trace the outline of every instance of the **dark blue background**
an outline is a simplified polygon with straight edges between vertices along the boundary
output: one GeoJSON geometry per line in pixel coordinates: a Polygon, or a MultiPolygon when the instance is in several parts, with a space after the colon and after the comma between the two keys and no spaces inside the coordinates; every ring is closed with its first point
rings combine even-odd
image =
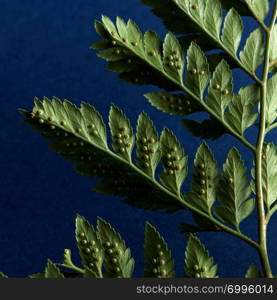
{"type": "MultiPolygon", "coordinates": [[[[1,151],[0,156],[1,176],[0,187],[0,270],[13,277],[23,277],[43,269],[48,257],[56,262],[60,261],[64,248],[70,248],[77,254],[74,238],[74,220],[76,213],[83,215],[94,223],[98,215],[110,222],[120,231],[136,260],[136,275],[141,276],[143,268],[143,238],[144,222],[148,220],[159,229],[169,243],[177,263],[177,275],[181,277],[183,270],[183,257],[185,238],[176,228],[179,222],[191,220],[188,213],[180,212],[174,215],[167,215],[162,212],[150,212],[138,210],[123,204],[120,199],[99,195],[92,192],[93,180],[80,176],[72,171],[72,164],[47,149],[47,143],[37,134],[21,123],[22,119],[17,111],[18,107],[31,109],[34,96],[55,96],[72,100],[77,104],[81,101],[91,102],[104,116],[106,121],[110,103],[114,102],[124,110],[134,125],[139,112],[143,109],[151,116],[160,131],[165,126],[173,129],[183,143],[186,153],[190,155],[190,167],[196,149],[201,141],[183,130],[179,118],[171,117],[152,108],[141,95],[148,91],[155,91],[153,87],[134,87],[119,81],[114,74],[104,70],[104,62],[95,56],[95,52],[89,50],[89,46],[98,39],[92,26],[94,18],[99,18],[103,13],[113,18],[117,15],[134,19],[143,30],[151,28],[164,35],[165,31],[159,20],[150,13],[148,8],[140,4],[138,0],[73,0],[62,1],[56,0],[0,0],[0,97],[1,101],[0,136],[1,151]]],[[[243,276],[248,265],[259,258],[254,250],[236,238],[223,233],[217,234],[209,233],[200,235],[219,265],[219,276],[243,276]]],[[[229,148],[234,144],[239,147],[246,161],[247,165],[251,165],[252,158],[247,150],[230,136],[226,136],[217,141],[210,143],[220,164],[224,161],[229,148]]],[[[269,227],[271,257],[276,257],[272,261],[272,267],[277,273],[276,262],[277,244],[276,225],[276,217],[269,227]]],[[[254,213],[252,218],[243,223],[243,230],[255,237],[256,225],[254,213]]],[[[236,86],[246,85],[249,79],[235,70],[236,86]]],[[[254,27],[246,20],[246,33],[254,27]]],[[[253,130],[248,135],[253,141],[253,130]]],[[[189,189],[189,179],[185,185],[189,189]]],[[[271,138],[277,139],[272,133],[271,138]]]]}

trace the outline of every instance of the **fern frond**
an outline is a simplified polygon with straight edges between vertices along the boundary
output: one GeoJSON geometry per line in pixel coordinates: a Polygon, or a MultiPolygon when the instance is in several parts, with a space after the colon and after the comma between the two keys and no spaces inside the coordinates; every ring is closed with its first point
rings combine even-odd
{"type": "Polygon", "coordinates": [[[52,142],[51,148],[66,158],[75,162],[77,171],[84,175],[103,179],[95,185],[96,192],[126,197],[125,201],[131,205],[149,210],[164,209],[172,212],[182,208],[181,203],[171,198],[180,193],[181,185],[186,175],[186,164],[187,160],[184,155],[179,143],[172,133],[167,136],[172,139],[166,139],[164,133],[161,142],[163,146],[160,149],[160,142],[154,124],[144,112],[138,119],[136,148],[137,156],[137,166],[133,161],[132,150],[136,140],[130,122],[121,110],[113,105],[111,109],[109,118],[114,152],[110,149],[107,143],[107,137],[105,125],[102,118],[93,106],[83,102],[80,109],[67,100],[63,102],[56,98],[51,101],[46,98],[42,101],[36,98],[34,107],[31,113],[22,110],[28,124],[32,125],[34,129],[42,133],[44,137],[52,142]],[[159,183],[155,178],[156,168],[162,157],[164,161],[170,146],[175,152],[179,170],[166,166],[170,173],[162,173],[163,182],[159,183]]]}
{"type": "Polygon", "coordinates": [[[223,167],[223,172],[219,184],[219,188],[217,192],[217,197],[222,205],[214,208],[214,211],[217,217],[218,217],[224,222],[232,226],[233,226],[239,230],[239,226],[242,221],[251,214],[254,208],[255,202],[254,198],[249,198],[251,194],[251,189],[248,183],[248,178],[246,172],[246,168],[239,153],[237,149],[233,148],[229,151],[227,159],[223,167]]]}
{"type": "MultiPolygon", "coordinates": [[[[228,105],[232,99],[232,75],[229,65],[223,60],[219,63],[214,72],[214,78],[210,81],[209,67],[207,58],[196,43],[191,43],[187,55],[187,67],[185,68],[184,60],[182,56],[180,42],[171,34],[167,34],[164,42],[162,43],[156,34],[151,31],[146,32],[144,36],[140,34],[136,37],[131,33],[128,33],[128,25],[125,29],[124,33],[107,17],[102,18],[103,25],[110,36],[111,45],[113,44],[115,48],[113,53],[115,57],[125,53],[126,56],[124,61],[119,58],[118,64],[126,65],[126,59],[131,68],[127,71],[121,72],[122,69],[118,68],[120,78],[126,79],[135,84],[153,84],[168,90],[175,91],[179,90],[185,93],[184,97],[189,98],[197,110],[203,110],[208,112],[211,116],[219,121],[226,129],[230,133],[236,136],[251,148],[254,149],[231,125],[227,123],[223,116],[228,105]],[[203,98],[204,92],[210,82],[209,88],[210,94],[205,102],[203,98]],[[213,91],[215,86],[218,86],[219,91],[213,91]],[[184,74],[185,72],[186,76],[185,82],[183,79],[184,74]],[[119,50],[115,47],[120,47],[124,50],[119,50]],[[157,76],[161,79],[156,81],[157,76]]],[[[178,114],[183,111],[187,114],[197,111],[191,107],[185,109],[183,105],[177,107],[174,102],[168,106],[167,101],[157,103],[156,97],[151,97],[150,101],[163,110],[172,113],[178,114]]],[[[177,100],[179,101],[183,104],[182,97],[177,100]]],[[[174,94],[168,99],[172,99],[176,95],[174,94]]],[[[124,26],[121,20],[120,27],[124,26]]],[[[197,18],[201,18],[200,14],[197,18]]]]}

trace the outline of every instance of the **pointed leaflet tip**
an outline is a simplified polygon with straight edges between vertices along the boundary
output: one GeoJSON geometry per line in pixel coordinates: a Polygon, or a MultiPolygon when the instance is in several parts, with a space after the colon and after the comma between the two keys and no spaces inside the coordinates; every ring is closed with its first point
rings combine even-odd
{"type": "Polygon", "coordinates": [[[201,242],[197,236],[193,234],[190,234],[188,240],[185,255],[185,269],[187,277],[198,278],[217,278],[218,276],[216,275],[217,271],[217,266],[214,262],[213,257],[209,256],[209,252],[201,242]]]}
{"type": "Polygon", "coordinates": [[[147,221],[145,225],[144,244],[144,250],[145,264],[144,277],[152,277],[171,278],[175,276],[174,267],[174,261],[171,255],[171,251],[168,248],[167,244],[164,239],[156,229],[155,227],[148,222],[147,221]]]}

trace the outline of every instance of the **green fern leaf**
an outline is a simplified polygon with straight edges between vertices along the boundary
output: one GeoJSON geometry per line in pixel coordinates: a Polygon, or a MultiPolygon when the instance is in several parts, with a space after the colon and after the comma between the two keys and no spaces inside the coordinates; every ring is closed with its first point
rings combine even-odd
{"type": "Polygon", "coordinates": [[[203,1],[199,0],[186,1],[178,0],[173,0],[185,13],[193,19],[199,24],[203,24],[204,20],[205,4],[203,1]]]}
{"type": "Polygon", "coordinates": [[[105,258],[104,265],[107,272],[105,277],[113,277],[117,278],[121,277],[124,278],[128,278],[132,277],[133,272],[134,268],[134,260],[131,256],[130,249],[126,249],[125,243],[122,239],[119,233],[117,233],[111,225],[107,222],[98,217],[97,224],[98,235],[100,239],[105,250],[105,258]]]}
{"type": "MultiPolygon", "coordinates": [[[[277,199],[277,150],[276,146],[272,143],[267,143],[269,144],[264,144],[263,148],[262,163],[262,171],[263,193],[263,199],[268,211],[277,199]]],[[[253,180],[251,183],[253,193],[255,193],[255,170],[254,167],[251,171],[253,180]]]]}
{"type": "Polygon", "coordinates": [[[90,269],[95,273],[97,277],[101,277],[102,272],[103,254],[104,256],[103,250],[100,239],[98,237],[96,232],[93,227],[83,216],[77,215],[76,219],[75,232],[76,239],[79,252],[83,266],[90,269]]]}
{"type": "Polygon", "coordinates": [[[220,33],[222,22],[222,11],[221,4],[219,0],[208,0],[207,2],[206,0],[205,19],[205,26],[208,31],[218,40],[220,39],[220,33]]]}
{"type": "Polygon", "coordinates": [[[221,202],[222,206],[218,206],[214,208],[214,211],[217,217],[218,217],[224,222],[232,226],[233,226],[239,230],[239,226],[240,222],[250,215],[254,208],[254,199],[248,199],[251,193],[251,189],[248,185],[248,180],[246,172],[246,168],[237,149],[232,148],[229,153],[226,161],[223,167],[223,171],[222,176],[219,182],[219,186],[217,194],[217,199],[221,202]]]}
{"type": "Polygon", "coordinates": [[[260,28],[258,28],[250,34],[246,41],[245,47],[244,47],[243,51],[240,52],[240,58],[242,62],[247,68],[250,72],[255,72],[258,67],[262,64],[263,60],[264,45],[262,32],[260,28]]]}
{"type": "Polygon", "coordinates": [[[128,20],[127,24],[127,28],[128,36],[130,41],[131,46],[136,47],[143,53],[144,49],[143,41],[143,37],[142,33],[136,23],[131,20],[128,20]]]}
{"type": "Polygon", "coordinates": [[[163,70],[163,65],[162,60],[161,49],[162,45],[159,36],[153,31],[149,30],[145,32],[144,37],[144,42],[145,52],[149,61],[158,68],[158,69],[163,70]]]}
{"type": "Polygon", "coordinates": [[[267,0],[245,0],[245,1],[251,8],[257,18],[262,21],[265,19],[268,14],[269,10],[269,1],[267,0]]]}
{"type": "Polygon", "coordinates": [[[155,171],[158,164],[161,158],[161,154],[159,144],[159,138],[155,127],[153,123],[147,115],[147,114],[143,112],[139,116],[137,124],[137,132],[136,137],[137,145],[136,149],[137,155],[137,163],[146,173],[154,178],[155,176],[155,171]]]}
{"type": "Polygon", "coordinates": [[[162,159],[164,167],[164,172],[160,175],[160,179],[164,185],[168,188],[173,192],[179,195],[180,193],[181,186],[187,175],[187,156],[184,155],[184,151],[181,146],[174,134],[168,129],[164,129],[162,132],[160,141],[161,143],[162,155],[162,159]]]}
{"type": "Polygon", "coordinates": [[[105,30],[107,30],[107,31],[110,35],[110,36],[119,38],[119,35],[116,27],[112,21],[111,21],[109,17],[105,16],[102,16],[102,22],[104,26],[105,30]]]}
{"type": "Polygon", "coordinates": [[[191,234],[188,240],[185,255],[185,271],[187,277],[198,278],[214,278],[219,277],[215,274],[217,274],[217,266],[214,262],[213,257],[209,256],[208,252],[197,236],[191,234]]]}
{"type": "Polygon", "coordinates": [[[233,97],[232,93],[233,89],[232,78],[232,74],[229,66],[223,59],[215,70],[212,77],[208,91],[208,96],[206,97],[207,105],[222,119],[224,119],[224,113],[227,107],[231,101],[233,97]]]}
{"type": "Polygon", "coordinates": [[[208,84],[210,79],[209,65],[208,64],[207,59],[204,54],[198,46],[193,42],[192,43],[188,50],[187,55],[187,65],[188,71],[186,79],[186,83],[190,89],[198,98],[202,99],[204,91],[208,84]]]}
{"type": "Polygon", "coordinates": [[[243,136],[245,130],[254,124],[258,116],[258,114],[254,112],[254,108],[256,101],[256,94],[249,94],[249,88],[248,87],[244,88],[241,88],[238,95],[234,95],[232,101],[229,106],[229,112],[226,113],[225,117],[228,124],[236,131],[243,136]]]}
{"type": "Polygon", "coordinates": [[[216,192],[218,180],[218,169],[213,155],[210,149],[207,144],[203,142],[198,149],[194,160],[193,179],[191,186],[191,192],[185,194],[188,202],[202,211],[209,215],[211,214],[211,208],[214,203],[216,199],[216,192]]]}
{"type": "Polygon", "coordinates": [[[117,17],[116,20],[116,25],[118,33],[121,38],[126,40],[127,43],[128,40],[128,36],[127,25],[123,19],[119,17],[117,17]]]}
{"type": "Polygon", "coordinates": [[[64,278],[64,276],[61,272],[59,268],[50,260],[48,260],[47,265],[44,272],[45,278],[64,278]]]}
{"type": "Polygon", "coordinates": [[[107,149],[108,148],[107,143],[106,132],[106,128],[102,118],[98,111],[92,106],[87,103],[82,102],[81,106],[81,110],[80,111],[83,117],[83,123],[85,123],[85,125],[90,131],[87,133],[91,136],[93,136],[93,140],[92,138],[93,143],[105,149],[107,149]]]}
{"type": "Polygon", "coordinates": [[[273,123],[276,119],[277,115],[277,106],[276,102],[277,92],[277,74],[274,74],[268,81],[267,95],[266,108],[266,113],[265,111],[266,119],[266,125],[268,126],[273,123]]]}
{"type": "Polygon", "coordinates": [[[168,61],[163,59],[161,51],[161,43],[159,38],[155,32],[148,31],[142,36],[139,28],[133,21],[129,20],[127,24],[120,18],[117,18],[116,26],[109,18],[103,16],[102,20],[104,28],[109,34],[110,43],[107,48],[99,52],[98,55],[108,61],[107,69],[119,73],[119,78],[133,84],[140,85],[153,84],[168,90],[174,90],[178,89],[176,85],[182,78],[183,66],[184,62],[182,58],[182,51],[178,41],[172,34],[168,34],[164,44],[166,53],[172,48],[173,54],[173,61],[168,61]],[[166,76],[162,79],[160,77],[160,72],[165,73],[166,70],[173,81],[169,80],[166,76]],[[163,64],[168,64],[164,70],[163,64]]]}
{"type": "MultiPolygon", "coordinates": [[[[74,105],[69,105],[68,100],[66,105],[55,97],[52,101],[35,99],[35,105],[31,113],[21,110],[21,112],[26,118],[26,123],[30,125],[52,143],[50,148],[77,164],[76,171],[83,175],[104,179],[95,185],[95,191],[102,193],[127,197],[123,200],[130,205],[144,209],[156,210],[163,209],[169,212],[175,212],[176,210],[183,209],[182,205],[169,196],[163,197],[163,193],[154,178],[147,173],[143,175],[140,169],[129,161],[108,149],[106,143],[105,127],[102,118],[94,108],[88,105],[83,103],[81,109],[77,109],[74,105]]],[[[128,125],[128,121],[120,111],[114,108],[116,113],[113,115],[119,114],[118,119],[126,125],[128,125]]],[[[134,136],[129,133],[121,131],[120,140],[129,139],[134,140],[134,136]]],[[[115,131],[118,127],[117,121],[113,123],[115,131]]],[[[114,142],[119,140],[118,135],[114,138],[114,142]]]]}
{"type": "Polygon", "coordinates": [[[165,38],[165,40],[163,45],[163,49],[164,63],[163,61],[165,71],[173,78],[177,81],[182,84],[183,82],[184,58],[183,60],[181,45],[180,47],[180,45],[177,39],[172,33],[168,33],[165,38]]]}
{"type": "Polygon", "coordinates": [[[245,275],[245,278],[260,278],[262,277],[260,272],[258,268],[253,264],[251,264],[248,269],[245,275]]]}
{"type": "Polygon", "coordinates": [[[98,34],[99,35],[105,40],[109,39],[109,34],[104,25],[100,22],[96,20],[94,23],[95,30],[98,34]]]}
{"type": "Polygon", "coordinates": [[[168,248],[167,244],[164,239],[154,227],[150,223],[146,222],[145,227],[144,248],[145,266],[144,273],[144,277],[169,278],[175,277],[174,266],[174,261],[171,255],[171,251],[168,248]]]}
{"type": "Polygon", "coordinates": [[[239,14],[233,9],[231,9],[228,13],[225,19],[222,34],[222,41],[226,47],[226,48],[230,50],[230,52],[236,55],[238,48],[240,44],[243,28],[243,26],[241,18],[239,14]]]}
{"type": "Polygon", "coordinates": [[[262,166],[263,168],[263,176],[262,174],[263,182],[263,190],[265,199],[264,200],[268,209],[270,209],[271,205],[276,201],[277,197],[277,150],[276,146],[272,143],[271,143],[264,145],[264,153],[265,157],[263,156],[262,166]]]}
{"type": "Polygon", "coordinates": [[[130,122],[124,114],[119,108],[114,105],[112,105],[109,116],[109,123],[113,139],[113,143],[112,145],[114,150],[127,161],[131,162],[131,155],[134,143],[134,137],[132,128],[130,124],[130,122]]]}
{"type": "Polygon", "coordinates": [[[180,94],[173,94],[166,92],[151,92],[153,93],[148,93],[144,95],[147,98],[151,105],[164,112],[168,113],[172,115],[188,115],[196,112],[203,111],[203,110],[197,102],[192,99],[188,95],[180,94]]]}
{"type": "Polygon", "coordinates": [[[277,24],[275,24],[273,28],[273,31],[271,36],[270,45],[270,51],[269,55],[270,61],[270,71],[273,72],[277,72],[277,24]]]}

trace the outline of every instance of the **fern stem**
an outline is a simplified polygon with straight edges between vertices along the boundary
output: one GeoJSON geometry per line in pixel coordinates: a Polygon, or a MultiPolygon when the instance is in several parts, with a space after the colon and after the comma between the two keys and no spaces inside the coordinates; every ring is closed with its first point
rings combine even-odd
{"type": "Polygon", "coordinates": [[[72,265],[63,264],[59,264],[59,265],[68,269],[76,271],[76,272],[82,274],[82,276],[85,272],[86,271],[82,269],[72,264],[72,265]]]}
{"type": "Polygon", "coordinates": [[[262,87],[262,95],[260,103],[260,123],[259,130],[256,147],[255,162],[255,183],[258,217],[259,243],[259,253],[265,276],[271,278],[272,274],[267,251],[267,243],[266,238],[267,224],[265,216],[265,212],[263,194],[262,171],[262,163],[263,147],[265,139],[266,129],[266,107],[267,95],[268,77],[269,71],[270,49],[270,43],[273,30],[276,21],[277,15],[277,1],[275,1],[275,5],[269,29],[266,33],[266,40],[264,68],[263,72],[262,87]]]}

